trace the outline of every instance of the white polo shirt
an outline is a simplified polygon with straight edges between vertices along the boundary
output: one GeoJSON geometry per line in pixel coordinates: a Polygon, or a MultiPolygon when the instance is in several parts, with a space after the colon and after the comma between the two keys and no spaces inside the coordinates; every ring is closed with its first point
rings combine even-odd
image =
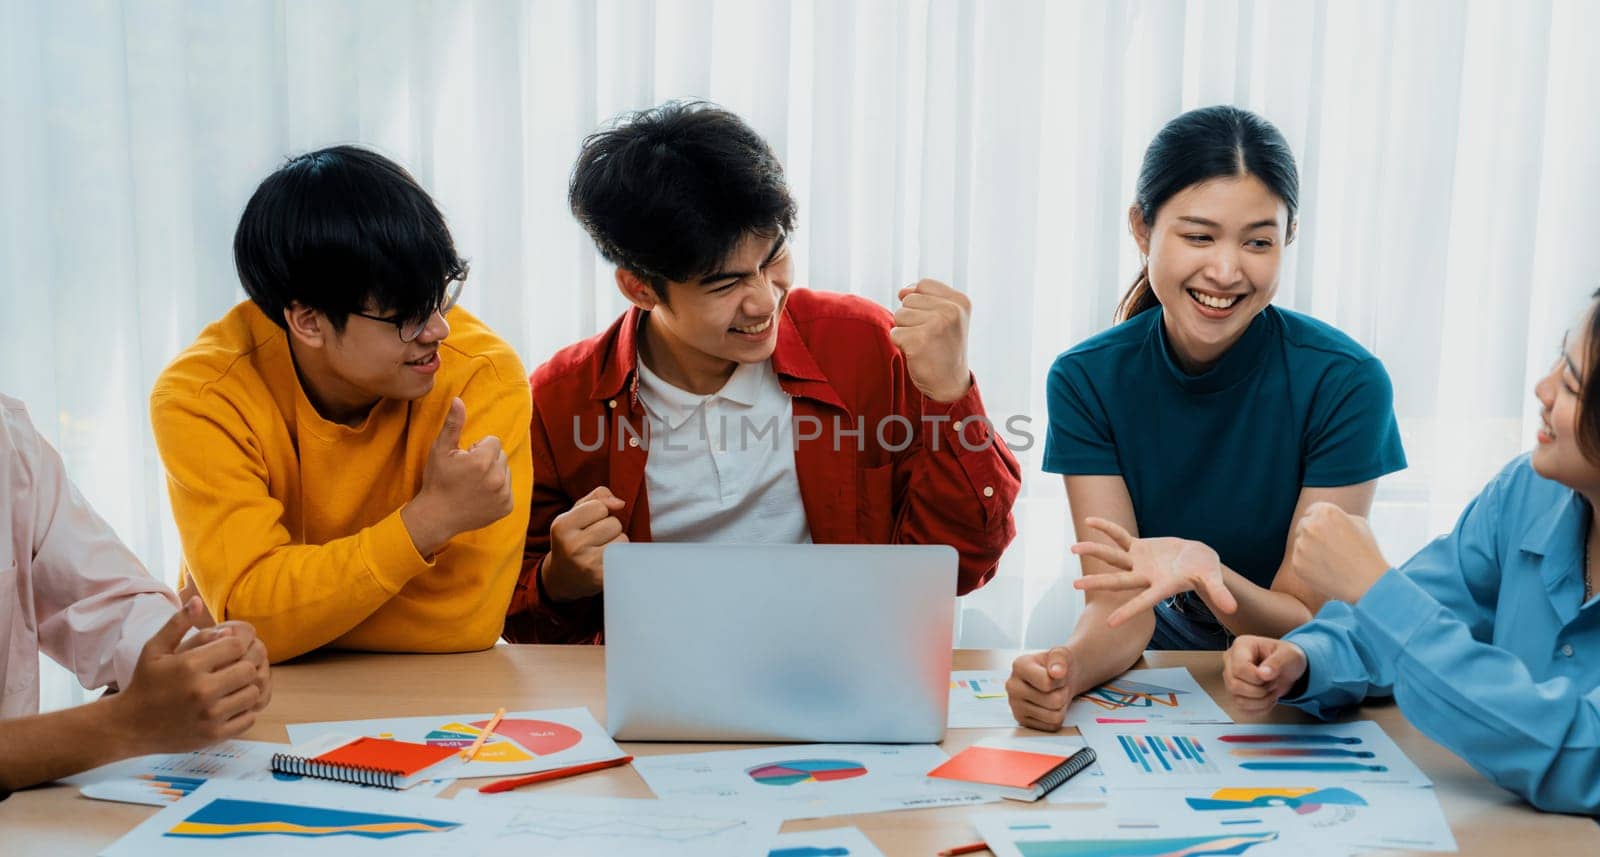
{"type": "Polygon", "coordinates": [[[719,392],[702,396],[673,386],[651,371],[640,357],[638,394],[649,421],[649,445],[645,473],[652,539],[664,542],[776,543],[809,543],[811,539],[794,464],[793,405],[768,361],[740,365],[719,392]]]}

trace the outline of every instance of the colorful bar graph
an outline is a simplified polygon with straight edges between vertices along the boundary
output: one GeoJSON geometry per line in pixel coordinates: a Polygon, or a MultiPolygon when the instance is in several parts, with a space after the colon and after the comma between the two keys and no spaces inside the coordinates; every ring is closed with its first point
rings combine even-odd
{"type": "Polygon", "coordinates": [[[1178,774],[1215,773],[1217,769],[1199,740],[1192,736],[1180,735],[1176,736],[1154,735],[1133,736],[1119,735],[1117,739],[1128,758],[1145,773],[1153,775],[1178,774]]]}

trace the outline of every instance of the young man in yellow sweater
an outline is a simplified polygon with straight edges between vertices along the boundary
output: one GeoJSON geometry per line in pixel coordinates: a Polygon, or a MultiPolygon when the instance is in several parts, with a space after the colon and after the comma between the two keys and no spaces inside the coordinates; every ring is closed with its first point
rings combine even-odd
{"type": "Polygon", "coordinates": [[[186,581],[201,594],[213,617],[251,622],[275,663],[324,646],[373,651],[446,652],[487,648],[498,638],[520,566],[533,478],[529,449],[530,393],[523,366],[507,344],[456,304],[467,270],[433,201],[401,167],[375,153],[352,147],[335,147],[296,157],[266,179],[249,200],[234,237],[235,262],[248,297],[210,327],[158,377],[151,399],[152,420],[184,553],[186,581]]]}

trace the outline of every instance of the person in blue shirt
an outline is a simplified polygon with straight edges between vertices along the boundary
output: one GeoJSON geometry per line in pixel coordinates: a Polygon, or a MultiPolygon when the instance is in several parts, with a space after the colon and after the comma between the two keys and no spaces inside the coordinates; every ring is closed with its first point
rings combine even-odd
{"type": "Polygon", "coordinates": [[[1279,640],[1241,635],[1225,657],[1225,683],[1245,712],[1260,713],[1280,701],[1327,719],[1371,696],[1392,696],[1410,723],[1491,779],[1543,810],[1600,815],[1600,585],[1600,539],[1595,538],[1600,482],[1600,319],[1592,306],[1577,336],[1534,390],[1543,416],[1535,450],[1510,462],[1467,507],[1450,533],[1437,539],[1399,568],[1390,568],[1365,520],[1330,505],[1315,505],[1298,525],[1291,565],[1303,583],[1330,600],[1313,621],[1279,640]]]}
{"type": "Polygon", "coordinates": [[[1309,620],[1322,600],[1285,570],[1293,521],[1315,502],[1327,501],[1358,515],[1369,510],[1378,477],[1405,467],[1387,374],[1381,363],[1347,336],[1317,320],[1273,306],[1284,248],[1294,239],[1299,179],[1291,150],[1278,130],[1256,114],[1223,105],[1184,113],[1163,127],[1145,153],[1128,220],[1145,267],[1118,309],[1118,324],[1063,353],[1049,373],[1044,470],[1063,475],[1085,575],[1073,585],[1088,592],[1085,611],[1065,645],[1017,658],[1006,688],[1020,724],[1045,731],[1060,728],[1069,700],[1128,669],[1146,649],[1223,650],[1238,633],[1278,637],[1309,620]]]}

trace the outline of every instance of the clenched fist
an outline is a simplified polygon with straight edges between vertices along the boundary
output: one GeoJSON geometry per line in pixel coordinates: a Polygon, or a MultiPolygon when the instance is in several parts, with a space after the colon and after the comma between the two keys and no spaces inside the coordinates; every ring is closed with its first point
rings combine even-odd
{"type": "Polygon", "coordinates": [[[1072,680],[1073,657],[1071,650],[1063,645],[1046,651],[1026,654],[1014,659],[1012,673],[1006,684],[1008,698],[1014,717],[1021,726],[1053,733],[1062,727],[1067,709],[1073,699],[1072,680]]]}
{"type": "Polygon", "coordinates": [[[1271,709],[1307,670],[1308,664],[1305,652],[1293,643],[1271,638],[1246,635],[1237,638],[1224,656],[1224,682],[1240,708],[1250,714],[1259,714],[1271,709]]]}
{"type": "Polygon", "coordinates": [[[972,384],[965,353],[971,306],[967,297],[949,286],[934,280],[924,279],[899,291],[902,307],[894,313],[890,339],[904,354],[908,372],[914,385],[928,398],[937,402],[953,402],[966,395],[972,384]]]}
{"type": "Polygon", "coordinates": [[[237,626],[202,632],[185,642],[184,634],[205,616],[200,599],[192,598],[144,645],[128,688],[109,699],[119,710],[114,727],[126,733],[126,745],[141,754],[185,752],[242,734],[254,724],[256,714],[270,697],[270,680],[266,671],[264,649],[252,634],[237,626]]]}
{"type": "Polygon", "coordinates": [[[1351,603],[1358,601],[1389,567],[1365,518],[1352,515],[1332,503],[1320,502],[1312,505],[1296,524],[1294,546],[1291,553],[1291,570],[1308,586],[1326,598],[1351,603]]]}
{"type": "Polygon", "coordinates": [[[578,501],[571,509],[555,518],[551,526],[551,549],[544,559],[540,572],[545,590],[556,601],[569,601],[597,594],[603,590],[603,551],[608,544],[628,542],[620,520],[614,515],[624,507],[624,501],[616,497],[604,486],[600,486],[578,501]]]}

